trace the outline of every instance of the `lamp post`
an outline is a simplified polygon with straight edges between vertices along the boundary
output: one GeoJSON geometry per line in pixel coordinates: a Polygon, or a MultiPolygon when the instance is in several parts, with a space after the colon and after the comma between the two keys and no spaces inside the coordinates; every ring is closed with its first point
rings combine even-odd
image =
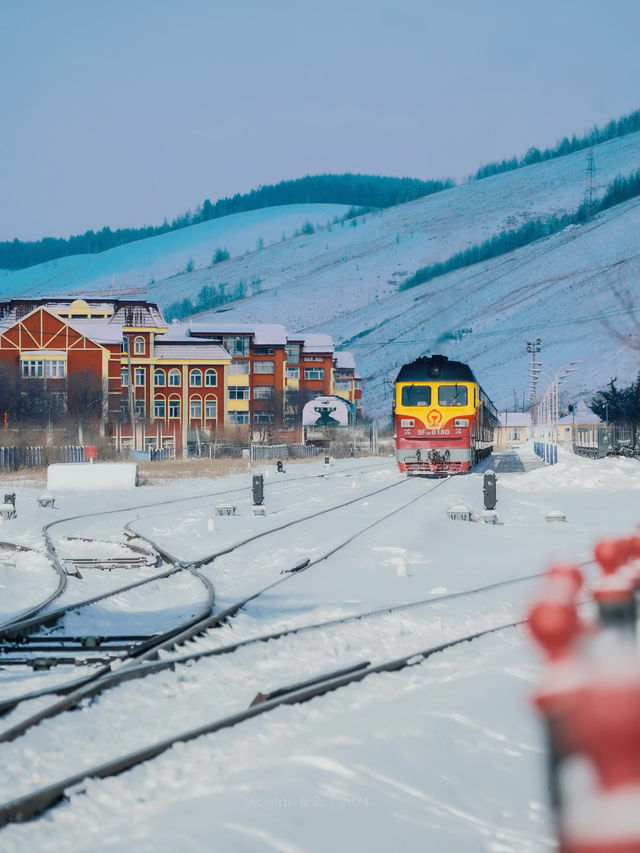
{"type": "Polygon", "coordinates": [[[557,460],[557,427],[559,415],[559,385],[568,375],[576,370],[580,361],[569,362],[557,369],[538,361],[532,360],[532,373],[536,378],[543,373],[549,381],[549,386],[540,401],[535,404],[535,413],[534,440],[537,444],[536,453],[553,465],[557,460]]]}

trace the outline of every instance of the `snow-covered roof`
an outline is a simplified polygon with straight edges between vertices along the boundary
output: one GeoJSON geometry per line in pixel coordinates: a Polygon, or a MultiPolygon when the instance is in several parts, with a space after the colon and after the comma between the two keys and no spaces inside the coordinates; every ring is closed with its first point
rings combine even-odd
{"type": "Polygon", "coordinates": [[[184,344],[158,343],[155,348],[155,356],[157,359],[178,360],[183,360],[187,359],[191,361],[197,360],[212,361],[230,361],[231,357],[227,351],[220,345],[206,342],[200,343],[184,344]]]}
{"type": "Polygon", "coordinates": [[[63,350],[58,350],[42,349],[34,350],[22,349],[20,353],[20,358],[27,358],[52,356],[62,358],[67,356],[67,351],[63,350]]]}
{"type": "Polygon", "coordinates": [[[122,325],[114,324],[107,320],[68,320],[60,318],[70,327],[84,336],[100,344],[116,344],[122,342],[122,325]]]}
{"type": "Polygon", "coordinates": [[[602,423],[600,419],[594,412],[589,409],[584,400],[580,400],[576,406],[575,411],[559,419],[557,423],[564,425],[589,425],[602,423]]]}
{"type": "Polygon", "coordinates": [[[337,369],[355,369],[355,358],[350,352],[344,351],[336,351],[334,354],[335,365],[337,369]]]}
{"type": "Polygon", "coordinates": [[[290,335],[286,337],[288,341],[294,343],[302,343],[302,351],[308,353],[334,353],[334,345],[332,337],[326,334],[318,333],[306,334],[302,333],[297,335],[290,335]]]}
{"type": "Polygon", "coordinates": [[[506,427],[531,427],[531,414],[522,412],[499,412],[501,426],[506,427]]]}
{"type": "Polygon", "coordinates": [[[251,335],[253,339],[253,344],[257,346],[271,345],[284,346],[286,342],[286,331],[284,326],[279,324],[243,324],[223,322],[224,323],[171,323],[168,328],[167,340],[180,340],[197,336],[209,335],[213,337],[228,335],[251,335]]]}

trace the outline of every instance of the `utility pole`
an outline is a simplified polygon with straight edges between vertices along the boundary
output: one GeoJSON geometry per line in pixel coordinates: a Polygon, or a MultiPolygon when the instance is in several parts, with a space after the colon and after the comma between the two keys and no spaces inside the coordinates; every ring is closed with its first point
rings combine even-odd
{"type": "Polygon", "coordinates": [[[135,404],[135,391],[133,383],[134,377],[131,361],[131,352],[132,338],[128,336],[127,355],[128,387],[128,397],[130,418],[132,427],[132,443],[133,449],[137,449],[136,421],[135,404]]]}
{"type": "Polygon", "coordinates": [[[594,192],[595,164],[593,148],[590,148],[587,157],[585,196],[584,200],[587,207],[588,218],[590,219],[592,215],[593,199],[594,192]]]}
{"type": "Polygon", "coordinates": [[[532,409],[534,412],[537,404],[537,382],[538,372],[536,369],[536,356],[541,350],[541,338],[534,339],[536,340],[527,341],[527,353],[531,353],[532,358],[531,377],[531,399],[532,409]]]}

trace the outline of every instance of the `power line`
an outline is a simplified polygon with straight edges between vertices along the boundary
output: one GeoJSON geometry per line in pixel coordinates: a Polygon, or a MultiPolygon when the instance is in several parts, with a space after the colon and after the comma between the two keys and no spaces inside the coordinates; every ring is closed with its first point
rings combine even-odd
{"type": "MultiPolygon", "coordinates": [[[[590,322],[597,320],[626,315],[640,313],[640,308],[625,309],[599,313],[598,316],[590,315],[569,320],[562,320],[542,322],[538,324],[530,324],[523,327],[501,328],[494,331],[472,332],[471,336],[475,338],[482,337],[491,337],[502,335],[526,333],[533,329],[575,325],[575,323],[590,322]]],[[[339,344],[340,347],[345,346],[349,348],[366,347],[376,347],[393,345],[438,342],[442,339],[438,337],[430,340],[423,338],[418,339],[396,340],[379,342],[351,343],[346,341],[339,344]]]]}

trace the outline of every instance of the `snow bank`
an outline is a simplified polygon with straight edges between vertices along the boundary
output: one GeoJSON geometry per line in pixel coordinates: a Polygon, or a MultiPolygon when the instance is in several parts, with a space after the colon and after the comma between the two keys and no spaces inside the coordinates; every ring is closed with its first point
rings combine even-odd
{"type": "Polygon", "coordinates": [[[133,463],[63,463],[49,465],[47,472],[47,490],[74,490],[98,492],[107,489],[132,488],[137,485],[137,465],[133,463]]]}

